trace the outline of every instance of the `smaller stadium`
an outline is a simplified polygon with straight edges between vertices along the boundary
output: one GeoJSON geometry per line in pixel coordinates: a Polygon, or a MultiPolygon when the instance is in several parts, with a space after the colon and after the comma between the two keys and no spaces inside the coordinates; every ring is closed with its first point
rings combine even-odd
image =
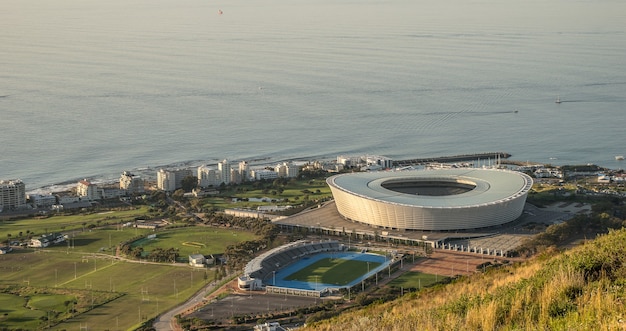
{"type": "Polygon", "coordinates": [[[346,247],[336,241],[328,241],[312,242],[303,240],[284,245],[264,253],[247,264],[244,275],[238,279],[238,287],[243,290],[265,290],[269,293],[318,297],[330,295],[343,288],[350,288],[373,275],[388,267],[393,263],[393,259],[383,255],[368,253],[364,251],[348,251],[346,247]]]}

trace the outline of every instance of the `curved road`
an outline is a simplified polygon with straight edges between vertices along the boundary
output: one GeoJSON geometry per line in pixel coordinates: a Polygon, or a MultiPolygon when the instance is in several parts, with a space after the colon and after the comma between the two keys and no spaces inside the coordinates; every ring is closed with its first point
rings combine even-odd
{"type": "MultiPolygon", "coordinates": [[[[211,282],[198,291],[189,299],[183,303],[158,316],[154,321],[153,326],[156,331],[183,331],[176,322],[174,316],[182,313],[201,303],[203,300],[216,286],[215,282],[211,282]]],[[[233,275],[229,274],[224,279],[230,279],[233,275]]],[[[223,284],[223,286],[227,285],[230,281],[223,284]]]]}

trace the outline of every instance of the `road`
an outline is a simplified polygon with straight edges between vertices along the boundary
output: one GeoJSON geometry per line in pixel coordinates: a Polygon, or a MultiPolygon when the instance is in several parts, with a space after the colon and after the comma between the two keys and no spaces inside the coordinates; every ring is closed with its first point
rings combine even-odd
{"type": "MultiPolygon", "coordinates": [[[[153,324],[156,331],[182,331],[182,328],[179,327],[175,320],[175,316],[191,309],[201,304],[206,296],[216,288],[216,282],[211,282],[198,291],[189,299],[183,303],[158,316],[153,324]]],[[[226,275],[227,279],[231,279],[232,275],[226,275]]],[[[227,286],[228,282],[222,286],[227,286]]]]}

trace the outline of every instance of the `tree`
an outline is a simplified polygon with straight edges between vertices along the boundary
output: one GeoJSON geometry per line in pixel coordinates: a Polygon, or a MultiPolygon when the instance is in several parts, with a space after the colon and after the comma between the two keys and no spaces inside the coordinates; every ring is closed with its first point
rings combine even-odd
{"type": "Polygon", "coordinates": [[[184,191],[183,189],[179,189],[173,192],[171,198],[177,201],[178,201],[182,200],[184,195],[184,191]]]}
{"type": "Polygon", "coordinates": [[[185,192],[189,192],[198,187],[198,178],[195,176],[187,176],[183,178],[181,182],[182,188],[185,192]]]}

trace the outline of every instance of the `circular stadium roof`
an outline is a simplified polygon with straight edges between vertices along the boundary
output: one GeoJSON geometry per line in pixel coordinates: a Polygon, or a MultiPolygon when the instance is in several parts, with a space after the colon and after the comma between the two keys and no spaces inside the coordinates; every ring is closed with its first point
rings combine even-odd
{"type": "Polygon", "coordinates": [[[331,177],[327,180],[336,202],[338,210],[343,217],[355,221],[383,227],[402,229],[437,230],[469,229],[491,226],[509,222],[520,216],[529,190],[532,186],[532,178],[522,173],[503,170],[467,168],[455,169],[417,170],[390,172],[373,172],[346,174],[331,177]]]}

